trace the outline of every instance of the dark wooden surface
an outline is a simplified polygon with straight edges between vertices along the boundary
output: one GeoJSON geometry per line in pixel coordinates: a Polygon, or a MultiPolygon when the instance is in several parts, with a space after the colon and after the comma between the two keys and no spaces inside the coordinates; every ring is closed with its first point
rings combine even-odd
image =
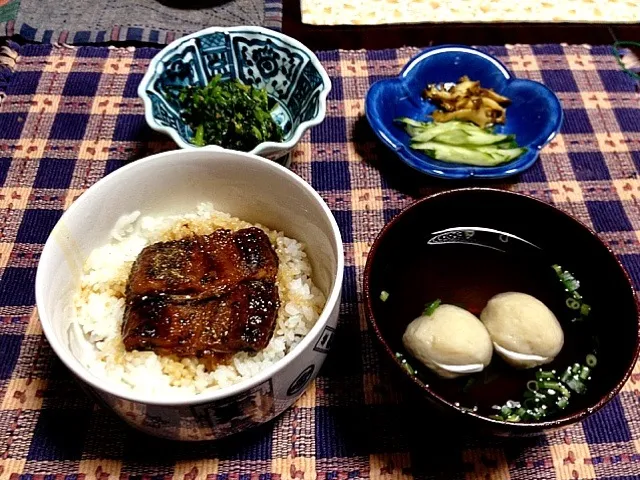
{"type": "Polygon", "coordinates": [[[553,43],[589,44],[595,45],[610,44],[617,40],[640,41],[640,25],[617,26],[613,25],[557,24],[439,24],[360,26],[314,26],[302,24],[299,0],[283,0],[283,32],[299,40],[313,50],[346,49],[370,49],[395,48],[403,46],[415,46],[422,47],[435,44],[456,43],[471,45],[498,45],[522,43],[528,44],[553,43]]]}

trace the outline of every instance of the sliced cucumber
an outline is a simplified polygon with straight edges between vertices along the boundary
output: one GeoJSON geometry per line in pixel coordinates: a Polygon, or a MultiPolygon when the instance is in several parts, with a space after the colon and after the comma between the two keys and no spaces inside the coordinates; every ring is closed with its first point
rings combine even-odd
{"type": "Polygon", "coordinates": [[[449,145],[436,142],[423,142],[419,143],[412,143],[411,147],[415,149],[424,151],[428,155],[437,160],[453,163],[458,163],[477,166],[494,166],[508,161],[501,158],[496,158],[491,154],[467,147],[449,145]]]}
{"type": "Polygon", "coordinates": [[[471,123],[458,121],[440,122],[422,122],[406,118],[400,118],[395,120],[404,124],[407,132],[411,138],[411,148],[423,151],[431,157],[441,161],[478,166],[494,166],[514,160],[528,150],[518,146],[514,135],[497,134],[471,123]]]}
{"type": "MultiPolygon", "coordinates": [[[[439,142],[451,145],[491,145],[510,140],[509,136],[502,134],[495,134],[481,130],[477,132],[469,133],[467,131],[460,129],[456,129],[438,135],[432,138],[439,142]]],[[[417,141],[418,136],[414,137],[417,141]]]]}

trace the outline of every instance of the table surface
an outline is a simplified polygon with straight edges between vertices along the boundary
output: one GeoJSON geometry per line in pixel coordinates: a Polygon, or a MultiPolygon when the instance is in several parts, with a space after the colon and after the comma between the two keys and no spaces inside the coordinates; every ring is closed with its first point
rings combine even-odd
{"type": "MultiPolygon", "coordinates": [[[[604,410],[580,424],[525,442],[475,438],[442,424],[422,403],[407,403],[413,398],[395,382],[386,364],[381,361],[362,313],[362,272],[371,241],[387,221],[418,197],[463,184],[439,181],[410,172],[376,139],[363,116],[364,98],[373,80],[395,75],[418,49],[318,52],[333,84],[325,121],[305,134],[293,153],[292,169],[314,187],[330,206],[342,231],[345,247],[345,281],[335,342],[320,375],[294,407],[273,422],[227,441],[202,445],[177,445],[140,436],[85,398],[44,340],[34,304],[33,282],[43,243],[64,210],[94,182],[128,162],[176,146],[165,136],[152,132],[146,125],[136,88],[157,49],[75,48],[30,45],[22,48],[15,72],[8,81],[0,113],[0,480],[165,479],[249,480],[448,479],[637,479],[640,471],[640,367],[621,392],[604,410]],[[438,431],[437,445],[426,445],[438,431]]],[[[609,47],[547,46],[489,47],[517,76],[542,81],[558,93],[566,114],[562,133],[543,151],[540,160],[523,175],[490,185],[533,195],[562,208],[595,229],[631,274],[636,289],[640,287],[640,97],[632,80],[620,71],[609,47]]]]}
{"type": "MultiPolygon", "coordinates": [[[[425,47],[433,44],[460,43],[471,45],[488,45],[562,43],[599,45],[610,44],[616,40],[640,41],[640,23],[635,25],[551,24],[428,24],[361,26],[315,26],[302,24],[299,0],[282,0],[282,31],[299,40],[314,50],[345,49],[376,49],[409,46],[425,47]]],[[[200,8],[208,2],[202,0],[183,0],[180,4],[187,8],[200,8]]],[[[128,42],[129,45],[141,45],[141,42],[128,42]]]]}

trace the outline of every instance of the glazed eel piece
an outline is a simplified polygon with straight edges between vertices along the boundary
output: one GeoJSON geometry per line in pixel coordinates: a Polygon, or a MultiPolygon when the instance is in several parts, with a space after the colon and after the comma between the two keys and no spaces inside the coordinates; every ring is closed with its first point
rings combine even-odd
{"type": "Polygon", "coordinates": [[[126,350],[150,350],[162,355],[206,357],[219,353],[231,354],[240,351],[258,351],[266,347],[273,334],[279,305],[277,282],[278,258],[265,232],[258,228],[252,227],[234,232],[221,228],[208,235],[196,235],[180,240],[152,244],[143,249],[133,266],[127,283],[126,302],[122,333],[126,350]]]}

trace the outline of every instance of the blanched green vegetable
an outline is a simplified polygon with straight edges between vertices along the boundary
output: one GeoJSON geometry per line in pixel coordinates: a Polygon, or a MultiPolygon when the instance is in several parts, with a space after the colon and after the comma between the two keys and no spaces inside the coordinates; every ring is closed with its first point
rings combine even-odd
{"type": "Polygon", "coordinates": [[[276,124],[271,115],[266,90],[245,85],[236,80],[224,81],[217,75],[205,86],[189,86],[182,89],[179,95],[184,121],[189,124],[194,132],[192,142],[197,146],[212,145],[243,151],[250,151],[262,142],[269,141],[279,142],[284,137],[281,128],[276,124]]]}

